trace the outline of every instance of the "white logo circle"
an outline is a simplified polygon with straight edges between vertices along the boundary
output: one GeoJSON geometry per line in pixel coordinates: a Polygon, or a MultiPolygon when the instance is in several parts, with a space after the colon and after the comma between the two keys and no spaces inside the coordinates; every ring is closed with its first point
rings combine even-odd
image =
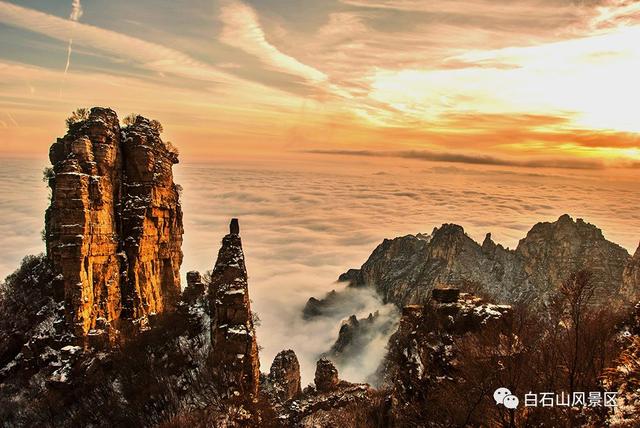
{"type": "Polygon", "coordinates": [[[499,388],[494,391],[493,396],[493,397],[497,405],[498,404],[503,404],[503,401],[505,397],[510,396],[512,395],[510,390],[506,388],[502,387],[499,388]]]}

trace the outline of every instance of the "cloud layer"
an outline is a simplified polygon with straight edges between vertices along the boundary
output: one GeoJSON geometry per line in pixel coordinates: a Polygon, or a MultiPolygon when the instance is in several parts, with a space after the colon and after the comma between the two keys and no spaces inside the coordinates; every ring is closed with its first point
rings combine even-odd
{"type": "MultiPolygon", "coordinates": [[[[122,59],[135,62],[137,66],[153,71],[171,73],[182,77],[217,82],[237,81],[238,79],[172,48],[113,31],[61,18],[32,9],[22,7],[0,0],[0,23],[26,29],[59,40],[67,42],[72,31],[76,44],[86,46],[122,59]]],[[[81,16],[73,11],[71,16],[76,15],[81,16]]]]}
{"type": "Polygon", "coordinates": [[[332,155],[375,157],[403,158],[421,160],[433,162],[440,162],[485,165],[506,166],[537,168],[585,169],[601,169],[605,166],[598,161],[570,160],[555,160],[551,159],[543,160],[533,160],[523,161],[503,159],[490,156],[459,153],[436,152],[423,150],[387,152],[388,151],[344,150],[319,150],[308,150],[307,153],[332,155]]]}
{"type": "MultiPolygon", "coordinates": [[[[607,238],[634,250],[640,236],[629,235],[628,230],[639,230],[640,218],[636,208],[640,201],[633,180],[608,182],[606,172],[594,171],[593,177],[577,172],[582,176],[542,170],[523,170],[497,166],[467,165],[460,167],[449,164],[400,159],[393,164],[350,158],[343,159],[331,157],[328,164],[301,161],[277,163],[255,162],[180,165],[175,178],[184,186],[185,238],[185,259],[183,270],[211,268],[221,237],[226,231],[229,218],[239,217],[254,307],[262,319],[257,338],[264,349],[261,355],[262,368],[266,371],[277,351],[290,347],[300,355],[305,383],[312,379],[316,355],[327,350],[336,338],[340,317],[307,324],[300,319],[300,311],[310,296],[320,297],[335,287],[337,276],[348,268],[360,266],[382,239],[413,233],[427,232],[447,221],[461,224],[472,237],[481,242],[486,232],[492,232],[495,241],[513,248],[535,222],[553,220],[565,213],[584,218],[602,228],[607,238]]],[[[343,367],[346,378],[353,381],[364,380],[368,370],[385,352],[379,341],[372,345],[366,367],[343,367]]],[[[352,299],[358,316],[366,316],[378,303],[366,295],[352,299]]]]}
{"type": "MultiPolygon", "coordinates": [[[[563,213],[584,218],[602,228],[606,237],[634,252],[640,236],[629,232],[640,230],[639,198],[635,179],[615,180],[598,171],[578,179],[575,175],[477,165],[456,166],[452,164],[420,162],[400,159],[392,165],[371,163],[369,158],[343,160],[332,157],[330,164],[299,161],[293,163],[231,162],[212,164],[177,164],[175,180],[183,186],[183,205],[185,226],[183,271],[212,269],[222,236],[227,232],[230,217],[239,217],[254,308],[263,322],[258,330],[262,370],[267,371],[276,352],[291,347],[300,356],[305,384],[311,381],[316,357],[329,349],[337,337],[341,315],[307,324],[301,320],[301,311],[309,296],[320,297],[337,286],[334,282],[341,273],[352,267],[359,267],[382,239],[413,233],[427,232],[446,222],[460,223],[474,239],[481,241],[486,232],[492,232],[494,240],[513,248],[535,222],[553,220],[563,213]]],[[[40,180],[43,163],[16,160],[4,164],[0,174],[0,188],[2,195],[0,245],[4,250],[0,259],[0,274],[4,276],[14,270],[23,254],[42,252],[44,246],[40,240],[47,190],[40,180]]],[[[358,366],[343,367],[347,380],[364,380],[368,371],[384,353],[384,336],[369,348],[367,361],[358,366]]],[[[345,311],[363,317],[380,305],[372,295],[353,295],[353,307],[345,311]]]]}
{"type": "Polygon", "coordinates": [[[221,19],[223,26],[220,37],[222,42],[240,49],[259,58],[268,66],[280,71],[300,76],[313,82],[321,82],[326,80],[327,76],[318,70],[302,63],[296,59],[284,53],[267,41],[266,36],[258,21],[257,15],[254,10],[240,1],[226,0],[221,7],[221,19]]]}

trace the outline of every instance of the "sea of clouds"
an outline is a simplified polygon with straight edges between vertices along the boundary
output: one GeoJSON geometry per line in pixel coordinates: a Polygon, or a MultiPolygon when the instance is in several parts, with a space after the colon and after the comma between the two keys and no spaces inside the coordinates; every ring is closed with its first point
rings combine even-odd
{"type": "MultiPolygon", "coordinates": [[[[353,293],[350,306],[341,314],[308,322],[302,320],[301,311],[309,296],[321,297],[328,291],[345,287],[334,282],[339,274],[352,267],[359,267],[382,239],[421,232],[428,233],[444,222],[461,224],[472,238],[481,241],[486,232],[491,232],[495,241],[513,249],[536,221],[553,221],[563,213],[582,218],[601,227],[607,238],[634,252],[640,238],[639,197],[634,180],[608,177],[604,172],[591,173],[547,171],[481,166],[455,166],[443,163],[386,161],[376,163],[350,159],[299,163],[257,161],[179,164],[175,168],[176,181],[183,186],[182,199],[185,225],[183,274],[190,270],[205,271],[212,268],[222,236],[227,233],[230,217],[239,218],[249,277],[250,295],[261,322],[257,333],[260,346],[262,371],[267,371],[275,354],[283,349],[293,349],[300,359],[304,384],[311,382],[317,356],[330,348],[337,336],[341,321],[350,312],[363,317],[383,306],[371,292],[353,293]]],[[[25,160],[3,160],[0,178],[2,201],[0,208],[0,276],[11,273],[25,254],[34,254],[45,250],[40,236],[48,192],[41,179],[44,162],[25,160]]],[[[362,382],[375,368],[384,354],[387,336],[379,336],[363,353],[362,360],[340,367],[342,379],[362,382]]],[[[392,308],[385,307],[383,316],[396,317],[392,308]]]]}

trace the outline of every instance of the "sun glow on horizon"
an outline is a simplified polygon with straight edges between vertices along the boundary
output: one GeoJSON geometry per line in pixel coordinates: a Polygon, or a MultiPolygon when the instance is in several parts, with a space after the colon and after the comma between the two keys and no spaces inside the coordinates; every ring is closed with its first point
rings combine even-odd
{"type": "Polygon", "coordinates": [[[401,115],[428,122],[446,119],[448,114],[459,112],[493,114],[531,114],[564,116],[570,119],[561,126],[568,128],[640,133],[640,122],[636,108],[640,93],[638,78],[640,71],[640,26],[617,28],[603,35],[528,47],[472,52],[450,59],[466,66],[452,69],[428,70],[378,70],[371,77],[371,99],[389,105],[401,115]]]}

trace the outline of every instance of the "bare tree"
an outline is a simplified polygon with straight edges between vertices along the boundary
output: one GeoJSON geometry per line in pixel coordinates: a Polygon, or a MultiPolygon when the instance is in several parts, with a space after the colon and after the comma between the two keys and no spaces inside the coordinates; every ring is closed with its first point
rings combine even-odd
{"type": "Polygon", "coordinates": [[[163,127],[161,123],[157,120],[151,120],[150,123],[151,127],[159,134],[162,134],[163,132],[163,127]]]}
{"type": "Polygon", "coordinates": [[[66,119],[66,124],[68,129],[70,127],[74,124],[87,120],[89,117],[89,113],[90,113],[89,109],[85,108],[78,108],[66,119]]]}

